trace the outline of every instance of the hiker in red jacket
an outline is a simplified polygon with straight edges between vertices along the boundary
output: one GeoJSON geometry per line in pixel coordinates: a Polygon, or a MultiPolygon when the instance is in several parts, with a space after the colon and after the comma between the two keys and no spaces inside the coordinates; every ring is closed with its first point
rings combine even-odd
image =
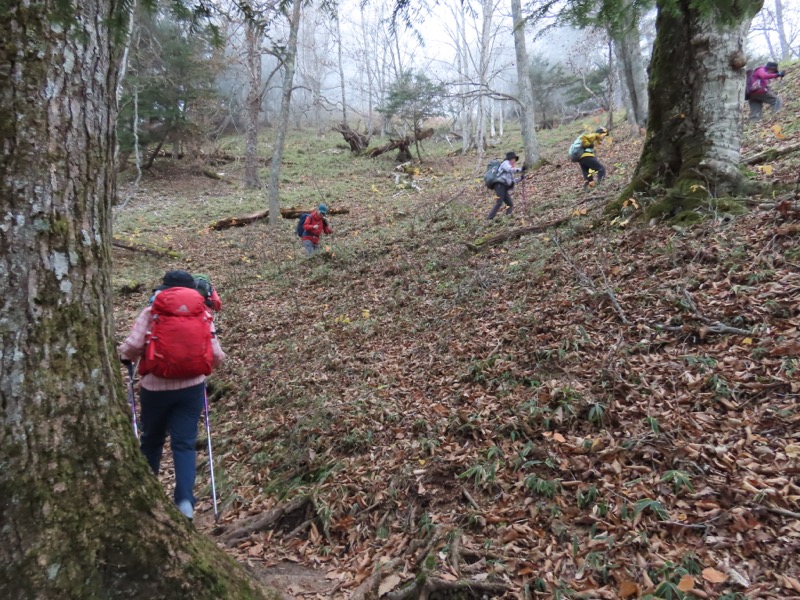
{"type": "Polygon", "coordinates": [[[308,255],[312,255],[319,250],[319,243],[321,234],[331,234],[332,230],[325,217],[328,211],[327,206],[321,203],[318,208],[311,212],[304,222],[303,227],[304,234],[302,237],[302,243],[308,255]]]}
{"type": "Polygon", "coordinates": [[[778,63],[773,62],[769,62],[765,65],[757,68],[748,79],[748,85],[746,91],[746,97],[749,103],[751,121],[760,120],[762,116],[763,106],[766,102],[771,108],[773,113],[779,111],[782,106],[782,102],[779,96],[770,91],[768,81],[779,77],[784,78],[785,71],[778,71],[778,63]]]}

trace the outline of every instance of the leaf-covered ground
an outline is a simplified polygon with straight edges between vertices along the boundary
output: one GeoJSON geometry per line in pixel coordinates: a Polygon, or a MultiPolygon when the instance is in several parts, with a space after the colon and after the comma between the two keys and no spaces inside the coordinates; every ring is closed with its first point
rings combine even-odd
{"type": "MultiPolygon", "coordinates": [[[[566,149],[579,126],[542,134],[542,153],[550,161],[515,190],[515,214],[485,221],[493,198],[480,184],[476,158],[446,156],[446,146],[425,156],[410,190],[388,156],[383,160],[353,159],[344,151],[315,171],[315,162],[340,140],[315,141],[295,158],[306,175],[283,183],[311,206],[322,199],[351,213],[331,219],[335,234],[325,239],[326,252],[306,259],[289,221],[209,232],[212,220],[265,207],[266,199],[174,166],[149,174],[117,217],[116,235],[181,253],[177,260],[115,250],[117,287],[143,282],[137,294],[118,294],[117,328],[121,338],[165,269],[181,267],[210,274],[225,303],[216,320],[229,361],[213,378],[212,431],[222,518],[214,524],[205,461],[201,466],[198,526],[245,563],[264,568],[296,563],[319,573],[313,585],[291,578],[281,585],[288,596],[331,598],[385,596],[576,598],[800,598],[800,223],[793,186],[768,197],[724,204],[689,228],[643,221],[644,198],[627,204],[621,215],[603,216],[604,205],[628,182],[642,141],[621,128],[600,154],[610,176],[598,189],[582,192],[578,166],[566,162],[566,149]],[[528,226],[569,217],[568,224],[474,252],[465,245],[528,226]]],[[[790,97],[786,112],[756,125],[747,124],[745,154],[796,143],[795,104],[790,97]]],[[[793,183],[798,171],[798,154],[752,167],[753,178],[793,183]]],[[[520,146],[510,134],[495,153],[520,146]]]]}

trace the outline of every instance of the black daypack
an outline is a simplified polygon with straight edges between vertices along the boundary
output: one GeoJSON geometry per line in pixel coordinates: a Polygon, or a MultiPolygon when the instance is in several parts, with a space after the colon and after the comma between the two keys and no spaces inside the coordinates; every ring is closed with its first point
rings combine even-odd
{"type": "Polygon", "coordinates": [[[746,72],[746,82],[744,98],[747,100],[749,99],[752,91],[753,85],[753,79],[754,69],[748,69],[746,72]]]}
{"type": "Polygon", "coordinates": [[[484,182],[487,188],[493,189],[494,185],[501,181],[499,168],[502,162],[496,158],[488,163],[487,169],[484,175],[484,182]]]}
{"type": "Polygon", "coordinates": [[[302,238],[305,234],[304,226],[306,219],[309,217],[309,213],[303,213],[299,216],[296,228],[296,232],[297,236],[302,238]]]}

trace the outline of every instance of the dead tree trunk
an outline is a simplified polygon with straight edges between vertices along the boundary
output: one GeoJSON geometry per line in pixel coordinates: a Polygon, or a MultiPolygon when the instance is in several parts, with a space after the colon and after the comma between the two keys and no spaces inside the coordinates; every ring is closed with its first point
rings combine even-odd
{"type": "Polygon", "coordinates": [[[433,137],[434,131],[433,127],[425,130],[418,131],[414,137],[408,136],[398,139],[390,139],[388,143],[374,149],[369,153],[369,157],[373,158],[395,149],[399,150],[396,160],[399,162],[406,162],[413,159],[410,150],[411,144],[433,137]]]}
{"type": "Polygon", "coordinates": [[[360,154],[368,147],[370,139],[369,136],[350,129],[348,125],[343,123],[332,128],[332,130],[341,133],[346,142],[348,143],[353,154],[360,154]]]}

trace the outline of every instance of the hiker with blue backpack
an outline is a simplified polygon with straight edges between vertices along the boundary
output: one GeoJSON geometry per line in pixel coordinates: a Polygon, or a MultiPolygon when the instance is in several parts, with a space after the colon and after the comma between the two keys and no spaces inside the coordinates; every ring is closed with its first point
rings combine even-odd
{"type": "Polygon", "coordinates": [[[604,127],[600,127],[593,133],[584,134],[578,137],[571,145],[569,151],[569,156],[572,162],[578,162],[584,179],[584,189],[594,186],[605,178],[606,170],[596,157],[595,150],[595,144],[600,144],[608,134],[608,130],[604,127]]]}
{"type": "Polygon", "coordinates": [[[497,200],[487,216],[488,220],[492,220],[503,205],[507,205],[506,215],[511,215],[513,210],[513,202],[510,193],[516,182],[514,177],[516,173],[524,172],[525,167],[520,168],[515,165],[519,158],[514,151],[506,152],[505,160],[495,167],[490,169],[492,172],[489,181],[486,182],[488,187],[494,190],[497,200]]]}
{"type": "Polygon", "coordinates": [[[297,230],[297,234],[301,237],[303,246],[308,255],[312,255],[319,250],[319,245],[321,234],[331,234],[332,230],[325,216],[327,215],[328,209],[326,205],[320,204],[317,208],[310,213],[301,215],[298,221],[297,230]]]}
{"type": "Polygon", "coordinates": [[[187,271],[175,270],[166,273],[154,299],[138,316],[129,335],[119,347],[120,360],[128,367],[132,382],[133,366],[137,361],[140,377],[141,435],[140,448],[154,474],[158,476],[166,436],[169,432],[175,470],[174,501],[181,513],[189,519],[193,518],[195,499],[193,492],[196,475],[196,446],[198,421],[205,405],[208,434],[208,414],[205,377],[226,358],[216,336],[213,318],[205,298],[196,288],[196,280],[187,271]]]}
{"type": "Polygon", "coordinates": [[[782,102],[779,96],[770,91],[768,81],[779,77],[782,79],[785,75],[785,71],[779,71],[778,63],[774,62],[768,62],[752,71],[747,71],[747,76],[745,94],[745,99],[749,102],[750,116],[750,121],[756,121],[761,119],[763,110],[763,105],[768,103],[773,113],[778,112],[782,106],[782,102]]]}

